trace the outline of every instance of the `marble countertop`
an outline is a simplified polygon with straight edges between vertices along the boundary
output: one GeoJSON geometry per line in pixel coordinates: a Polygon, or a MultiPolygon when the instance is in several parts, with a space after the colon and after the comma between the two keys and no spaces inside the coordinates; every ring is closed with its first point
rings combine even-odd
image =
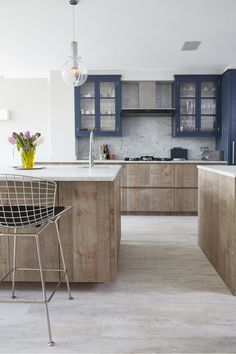
{"type": "MultiPolygon", "coordinates": [[[[86,165],[82,166],[55,166],[49,165],[51,166],[46,166],[41,169],[27,170],[17,169],[13,167],[8,167],[0,166],[0,174],[13,174],[29,176],[46,179],[46,180],[63,181],[96,181],[94,182],[103,181],[114,181],[119,172],[122,167],[118,165],[114,166],[96,166],[91,169],[86,165]]],[[[36,167],[40,167],[38,164],[36,167]]]]}
{"type": "MultiPolygon", "coordinates": [[[[199,164],[227,164],[227,161],[217,161],[199,160],[195,160],[175,161],[134,161],[114,160],[95,160],[94,163],[97,164],[126,164],[170,164],[168,163],[175,164],[182,164],[194,164],[192,163],[199,164]]],[[[50,165],[48,164],[57,165],[63,165],[84,164],[88,164],[88,160],[67,160],[69,161],[61,160],[49,160],[51,161],[47,161],[37,162],[37,164],[41,164],[50,165]]]]}
{"type": "Polygon", "coordinates": [[[236,166],[229,165],[225,166],[213,166],[215,167],[209,166],[203,166],[199,165],[198,168],[206,171],[213,172],[218,174],[227,176],[231,177],[236,178],[236,166]]]}

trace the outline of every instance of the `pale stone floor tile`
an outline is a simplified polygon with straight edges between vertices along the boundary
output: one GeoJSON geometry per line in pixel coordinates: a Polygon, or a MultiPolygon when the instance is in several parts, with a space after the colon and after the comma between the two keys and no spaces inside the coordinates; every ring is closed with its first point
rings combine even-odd
{"type": "MultiPolygon", "coordinates": [[[[59,290],[49,305],[53,335],[57,345],[51,348],[47,347],[47,331],[44,305],[12,304],[0,304],[0,354],[9,353],[46,353],[88,353],[92,354],[141,353],[177,353],[236,353],[236,301],[197,245],[197,217],[134,216],[136,217],[122,217],[122,241],[118,276],[116,282],[107,284],[72,284],[74,300],[69,300],[64,286],[59,290]]],[[[17,295],[37,298],[41,297],[40,286],[33,284],[17,284],[17,295]]],[[[4,284],[0,296],[9,296],[9,286],[4,284]]],[[[53,288],[53,284],[48,284],[49,289],[53,288]]]]}

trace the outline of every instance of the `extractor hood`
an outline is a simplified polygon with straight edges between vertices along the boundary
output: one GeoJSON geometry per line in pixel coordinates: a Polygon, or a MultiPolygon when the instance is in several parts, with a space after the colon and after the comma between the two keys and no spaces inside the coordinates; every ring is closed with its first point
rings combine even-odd
{"type": "Polygon", "coordinates": [[[136,116],[136,117],[140,116],[144,117],[145,116],[153,117],[154,116],[158,117],[171,116],[175,114],[175,108],[169,107],[163,108],[159,108],[157,107],[156,92],[156,82],[154,81],[142,81],[144,82],[139,82],[139,102],[138,107],[132,108],[123,108],[121,112],[123,117],[136,116]]]}

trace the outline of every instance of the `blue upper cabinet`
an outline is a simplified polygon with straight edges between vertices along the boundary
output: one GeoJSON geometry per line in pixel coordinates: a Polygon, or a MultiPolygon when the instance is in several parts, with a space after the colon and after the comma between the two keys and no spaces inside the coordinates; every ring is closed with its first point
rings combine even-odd
{"type": "Polygon", "coordinates": [[[173,94],[176,111],[172,121],[172,135],[185,137],[196,136],[202,137],[219,136],[221,132],[221,75],[176,75],[173,88],[173,94]]]}
{"type": "Polygon", "coordinates": [[[224,151],[224,160],[227,160],[229,164],[236,165],[236,69],[230,69],[223,73],[222,80],[222,132],[221,136],[216,139],[216,149],[224,151]]]}
{"type": "Polygon", "coordinates": [[[76,136],[89,136],[90,131],[94,131],[94,134],[98,136],[122,136],[121,117],[121,75],[90,75],[85,83],[79,87],[75,87],[75,132],[76,136]]]}

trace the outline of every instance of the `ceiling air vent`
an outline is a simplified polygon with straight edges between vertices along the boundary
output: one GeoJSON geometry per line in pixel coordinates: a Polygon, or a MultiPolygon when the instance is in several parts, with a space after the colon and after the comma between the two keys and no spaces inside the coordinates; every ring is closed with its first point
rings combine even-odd
{"type": "Polygon", "coordinates": [[[194,51],[198,49],[201,43],[201,41],[186,41],[183,46],[182,49],[184,51],[194,51]]]}

